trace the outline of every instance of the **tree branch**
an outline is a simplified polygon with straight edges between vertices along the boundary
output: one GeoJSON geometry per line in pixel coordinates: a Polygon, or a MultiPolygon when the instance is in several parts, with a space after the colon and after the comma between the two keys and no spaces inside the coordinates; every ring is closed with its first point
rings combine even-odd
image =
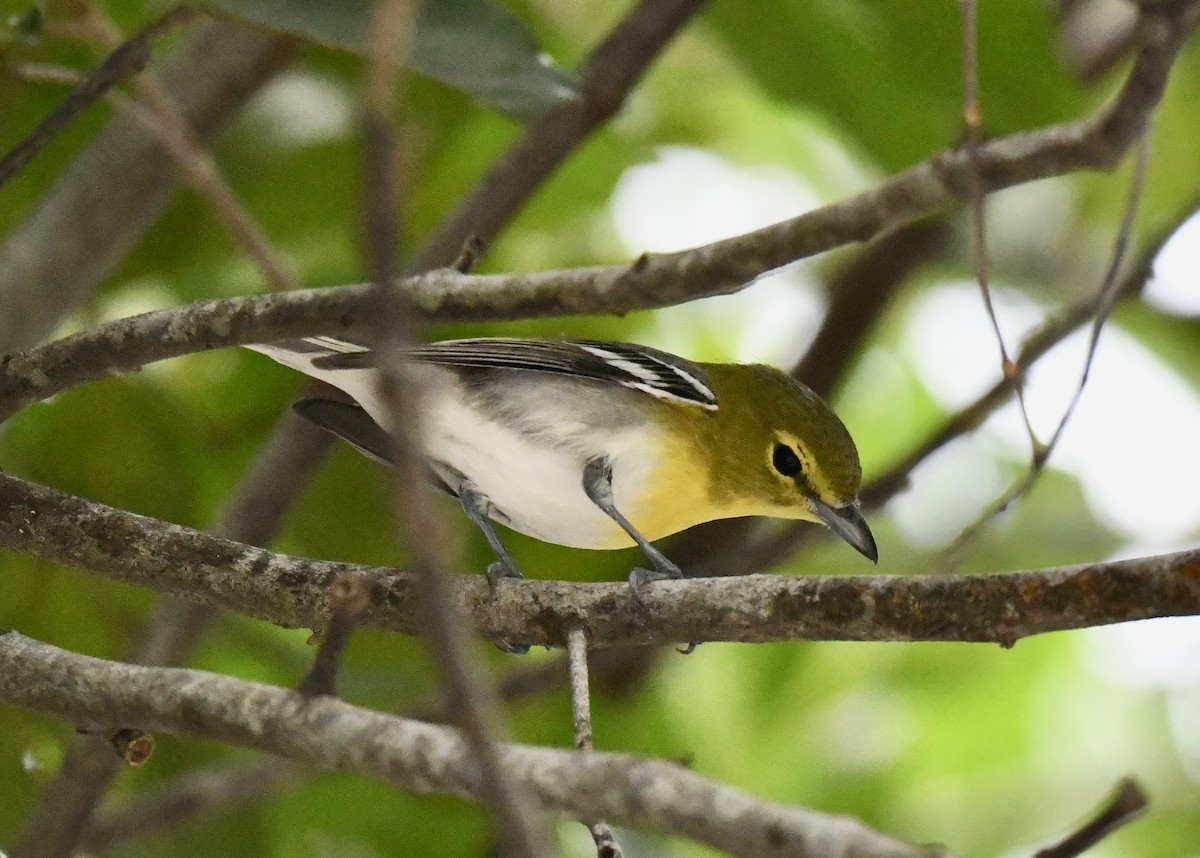
{"type": "MultiPolygon", "coordinates": [[[[333,436],[290,412],[277,430],[211,527],[214,532],[243,542],[264,545],[270,541],[286,510],[285,498],[296,494],[312,472],[309,463],[319,460],[314,451],[328,446],[333,436]]],[[[81,736],[70,746],[56,775],[42,790],[13,845],[12,854],[18,858],[67,858],[79,850],[78,840],[94,809],[118,772],[118,761],[104,743],[91,736],[81,736]]],[[[184,663],[213,616],[211,605],[165,597],[156,605],[129,657],[137,663],[171,665],[184,663]]]]}
{"type": "MultiPolygon", "coordinates": [[[[481,575],[460,575],[453,583],[455,601],[479,635],[490,640],[553,646],[563,644],[563,628],[581,626],[593,647],[714,641],[848,640],[869,641],[973,641],[1009,644],[1033,634],[1163,616],[1200,614],[1200,553],[1200,549],[1156,557],[998,574],[959,576],[788,577],[764,575],[654,583],[641,606],[624,583],[583,584],[548,580],[505,581],[493,588],[481,575]]],[[[416,635],[424,627],[411,573],[286,556],[100,505],[0,473],[0,545],[117,580],[171,593],[289,627],[322,628],[329,614],[329,586],[337,573],[358,573],[373,582],[372,604],[362,616],[363,625],[416,635]]]]}
{"type": "Polygon", "coordinates": [[[880,235],[830,276],[827,287],[830,301],[825,317],[811,345],[791,373],[823,398],[831,398],[855,357],[860,353],[867,338],[900,288],[907,283],[914,270],[936,258],[949,245],[952,231],[944,219],[910,224],[880,235]]]}
{"type": "MultiPolygon", "coordinates": [[[[469,275],[446,269],[406,278],[398,285],[416,314],[428,321],[493,321],[551,315],[606,314],[668,306],[704,297],[737,291],[762,273],[843,244],[866,239],[962,199],[969,164],[960,151],[935,157],[862,194],[757,231],[680,253],[645,255],[630,265],[600,266],[522,275],[469,275]]],[[[7,359],[0,377],[0,419],[10,416],[19,408],[78,383],[198,350],[312,334],[337,334],[355,326],[365,332],[373,310],[369,283],[316,290],[206,301],[114,322],[7,359]]],[[[983,188],[992,190],[1085,167],[1112,167],[1141,133],[1166,84],[1172,62],[1200,16],[1200,1],[1144,9],[1143,47],[1120,96],[1098,117],[980,144],[976,156],[983,188]]]]}
{"type": "MultiPolygon", "coordinates": [[[[594,751],[594,737],[591,712],[590,685],[588,666],[588,644],[585,633],[576,625],[567,630],[566,643],[568,658],[569,681],[574,725],[574,743],[577,750],[589,752],[594,751]]],[[[597,858],[624,858],[624,852],[606,821],[588,818],[581,821],[588,827],[597,851],[597,858]]]]}
{"type": "Polygon", "coordinates": [[[1149,807],[1149,799],[1138,782],[1127,776],[1118,783],[1112,795],[1094,817],[1086,822],[1057,844],[1038,851],[1032,858],[1076,858],[1117,830],[1144,815],[1149,807]]]}
{"type": "MultiPolygon", "coordinates": [[[[150,731],[179,733],[255,749],[329,769],[359,773],[413,792],[447,794],[479,800],[479,773],[472,753],[458,731],[362,709],[329,697],[308,700],[291,691],[198,671],[126,665],[74,654],[11,632],[0,632],[0,700],[76,722],[135,724],[150,731]]],[[[508,744],[500,747],[505,769],[547,809],[577,817],[599,814],[625,825],[671,831],[740,856],[924,858],[943,853],[900,843],[847,818],[764,802],[696,775],[677,765],[621,754],[580,752],[508,744]]]]}

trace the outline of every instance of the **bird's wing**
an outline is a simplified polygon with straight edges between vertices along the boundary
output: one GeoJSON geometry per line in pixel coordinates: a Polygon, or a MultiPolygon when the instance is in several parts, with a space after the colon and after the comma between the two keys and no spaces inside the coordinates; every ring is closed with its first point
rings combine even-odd
{"type": "Polygon", "coordinates": [[[391,442],[388,435],[363,408],[356,404],[327,398],[314,397],[298,400],[293,406],[293,412],[345,440],[366,456],[386,465],[392,465],[391,442]]]}
{"type": "MultiPolygon", "coordinates": [[[[715,410],[718,402],[702,369],[692,362],[649,347],[625,343],[589,340],[535,340],[500,338],[479,338],[447,341],[412,347],[407,352],[412,359],[429,364],[468,369],[544,372],[606,382],[641,391],[659,398],[715,410]]],[[[327,346],[325,353],[312,359],[313,367],[320,370],[366,369],[375,365],[374,354],[354,345],[338,351],[329,347],[328,338],[313,338],[327,346]]]]}

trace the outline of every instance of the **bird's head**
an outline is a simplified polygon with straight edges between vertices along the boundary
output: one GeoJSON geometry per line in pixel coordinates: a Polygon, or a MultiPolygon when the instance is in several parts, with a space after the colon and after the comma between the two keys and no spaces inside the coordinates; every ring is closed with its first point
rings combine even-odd
{"type": "Polygon", "coordinates": [[[830,407],[808,387],[778,369],[762,365],[708,365],[704,366],[717,392],[718,408],[714,415],[720,420],[726,466],[721,471],[730,475],[737,473],[726,486],[749,508],[760,507],[756,514],[821,522],[874,563],[878,556],[875,541],[858,505],[861,471],[857,449],[847,429],[830,407]]]}

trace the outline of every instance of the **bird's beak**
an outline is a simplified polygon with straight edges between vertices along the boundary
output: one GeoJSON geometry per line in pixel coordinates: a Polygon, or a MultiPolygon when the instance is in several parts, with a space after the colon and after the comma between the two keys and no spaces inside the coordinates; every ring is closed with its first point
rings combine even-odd
{"type": "Polygon", "coordinates": [[[873,562],[878,562],[878,553],[876,544],[870,529],[858,505],[854,503],[838,508],[828,505],[813,497],[811,501],[815,513],[832,531],[873,562]]]}

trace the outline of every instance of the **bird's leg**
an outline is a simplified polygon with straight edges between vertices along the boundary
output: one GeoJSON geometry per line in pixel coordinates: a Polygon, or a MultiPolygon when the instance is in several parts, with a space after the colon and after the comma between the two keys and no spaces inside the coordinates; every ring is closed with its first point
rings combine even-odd
{"type": "Polygon", "coordinates": [[[680,579],[683,575],[679,567],[671,561],[649,542],[616,507],[612,491],[612,463],[606,456],[597,456],[587,461],[583,474],[583,488],[589,499],[620,526],[639,546],[655,567],[651,570],[639,567],[631,571],[629,583],[634,596],[641,602],[641,587],[646,583],[657,580],[680,579]]]}
{"type": "MultiPolygon", "coordinates": [[[[486,512],[489,502],[486,496],[469,480],[464,477],[459,481],[455,490],[462,506],[467,515],[481,530],[499,560],[489,564],[485,575],[493,588],[503,578],[523,578],[515,563],[507,551],[486,512]]],[[[501,640],[494,643],[503,652],[514,655],[526,655],[530,649],[529,645],[501,640]]]]}
{"type": "Polygon", "coordinates": [[[507,551],[486,512],[489,502],[486,496],[469,480],[464,477],[455,489],[460,502],[467,515],[483,533],[488,543],[496,554],[499,560],[489,565],[486,573],[490,584],[495,585],[501,578],[523,578],[515,563],[507,551]]]}

